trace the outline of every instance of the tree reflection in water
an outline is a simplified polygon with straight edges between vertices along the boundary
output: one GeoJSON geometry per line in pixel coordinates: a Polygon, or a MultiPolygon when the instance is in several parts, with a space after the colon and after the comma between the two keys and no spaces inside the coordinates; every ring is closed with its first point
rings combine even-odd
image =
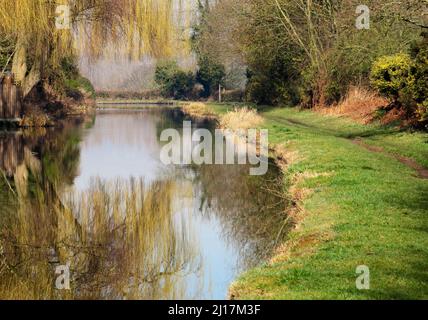
{"type": "Polygon", "coordinates": [[[262,177],[248,176],[249,167],[236,165],[225,166],[221,165],[206,165],[196,168],[195,183],[199,183],[201,188],[194,188],[200,191],[200,211],[205,217],[218,219],[222,226],[222,233],[229,243],[234,243],[240,249],[241,264],[240,269],[244,270],[256,266],[269,257],[277,247],[286,237],[291,226],[287,219],[287,210],[291,204],[284,190],[283,176],[273,162],[268,173],[262,177]]]}
{"type": "MultiPolygon", "coordinates": [[[[201,267],[196,248],[187,237],[176,232],[172,210],[172,200],[175,186],[173,180],[156,181],[147,185],[141,180],[120,180],[110,183],[95,179],[86,193],[75,194],[59,191],[67,189],[66,182],[71,182],[76,174],[79,159],[78,144],[79,139],[73,139],[74,130],[63,134],[67,143],[59,141],[43,144],[43,157],[39,159],[27,149],[21,135],[1,139],[3,145],[12,140],[13,159],[19,159],[2,178],[1,197],[2,205],[0,223],[0,298],[5,299],[13,298],[32,299],[73,298],[97,299],[178,299],[186,295],[186,283],[181,281],[185,273],[197,273],[201,267]],[[55,267],[71,263],[72,291],[60,291],[55,288],[55,267]],[[21,141],[22,147],[18,147],[16,141],[21,141]]],[[[35,151],[40,146],[32,146],[35,151]]]]}

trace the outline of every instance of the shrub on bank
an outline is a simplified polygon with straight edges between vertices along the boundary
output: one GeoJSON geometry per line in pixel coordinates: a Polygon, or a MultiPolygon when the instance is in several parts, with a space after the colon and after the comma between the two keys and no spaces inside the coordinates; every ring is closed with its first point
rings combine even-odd
{"type": "Polygon", "coordinates": [[[395,55],[382,57],[375,61],[372,68],[371,79],[372,86],[378,90],[383,95],[388,98],[398,101],[400,94],[404,88],[408,86],[410,79],[412,62],[410,55],[404,53],[395,55]]]}
{"type": "Polygon", "coordinates": [[[46,84],[52,89],[52,94],[61,98],[71,98],[77,101],[81,101],[85,99],[95,99],[95,90],[91,82],[80,74],[75,57],[71,56],[72,57],[66,57],[61,60],[60,67],[54,70],[50,70],[48,80],[46,84]]]}
{"type": "Polygon", "coordinates": [[[78,76],[72,79],[66,79],[65,84],[65,88],[67,96],[72,98],[76,100],[80,100],[84,98],[95,98],[95,90],[90,81],[82,76],[78,76]]]}
{"type": "Polygon", "coordinates": [[[422,40],[420,42],[413,45],[411,51],[411,55],[413,59],[412,77],[414,79],[411,86],[411,91],[412,97],[416,104],[416,112],[418,117],[420,121],[424,122],[428,122],[428,33],[425,33],[422,40]]]}
{"type": "Polygon", "coordinates": [[[415,118],[422,123],[428,122],[428,34],[423,34],[423,40],[413,45],[411,54],[399,54],[392,56],[387,56],[379,58],[373,65],[371,75],[371,80],[372,86],[378,90],[383,95],[393,101],[392,107],[399,107],[404,109],[410,117],[415,118]]]}
{"type": "Polygon", "coordinates": [[[185,100],[190,98],[195,85],[195,78],[192,72],[188,72],[181,70],[177,63],[174,61],[165,61],[159,63],[156,68],[155,75],[155,81],[159,86],[161,90],[162,95],[167,98],[172,98],[180,100],[185,100]]]}
{"type": "Polygon", "coordinates": [[[239,129],[253,129],[257,128],[264,122],[263,118],[259,115],[255,109],[248,108],[247,106],[243,108],[235,108],[235,110],[226,114],[221,118],[220,123],[220,127],[226,129],[238,130],[239,129]]]}

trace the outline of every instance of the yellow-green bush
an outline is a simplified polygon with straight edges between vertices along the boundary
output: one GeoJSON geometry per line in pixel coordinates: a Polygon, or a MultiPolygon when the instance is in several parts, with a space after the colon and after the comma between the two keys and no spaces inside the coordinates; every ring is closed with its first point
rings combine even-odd
{"type": "Polygon", "coordinates": [[[380,93],[386,97],[397,101],[402,90],[409,86],[411,79],[412,58],[407,54],[401,53],[396,55],[382,57],[375,61],[372,67],[371,76],[371,83],[373,87],[377,89],[380,93]]]}
{"type": "Polygon", "coordinates": [[[394,106],[404,107],[407,111],[408,115],[423,123],[428,122],[428,34],[423,34],[421,41],[414,43],[411,50],[410,54],[399,54],[391,56],[385,56],[380,58],[373,64],[371,74],[371,83],[382,95],[393,100],[394,106]]]}

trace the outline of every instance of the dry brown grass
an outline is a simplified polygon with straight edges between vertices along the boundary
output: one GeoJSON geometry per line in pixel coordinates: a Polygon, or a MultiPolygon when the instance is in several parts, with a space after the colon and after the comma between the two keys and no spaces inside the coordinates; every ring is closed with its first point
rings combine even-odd
{"type": "Polygon", "coordinates": [[[189,104],[188,104],[183,107],[183,112],[191,116],[198,118],[216,118],[216,116],[212,108],[203,103],[199,102],[194,102],[189,104]]]}
{"type": "Polygon", "coordinates": [[[293,151],[290,147],[289,143],[285,144],[280,144],[273,146],[275,147],[270,148],[270,150],[273,154],[273,155],[276,160],[276,164],[280,167],[282,171],[286,173],[290,164],[294,164],[302,160],[302,158],[297,151],[293,151]]]}
{"type": "Polygon", "coordinates": [[[220,123],[220,127],[224,129],[238,130],[241,129],[255,129],[259,127],[265,120],[258,114],[256,110],[245,107],[243,108],[237,108],[233,111],[226,114],[221,118],[220,123]]]}
{"type": "Polygon", "coordinates": [[[340,115],[347,116],[362,124],[366,124],[372,121],[376,110],[389,104],[388,100],[380,96],[376,93],[360,87],[355,86],[350,88],[348,93],[342,101],[336,105],[328,107],[319,107],[315,110],[323,114],[334,115],[340,115]]]}
{"type": "Polygon", "coordinates": [[[49,117],[49,116],[39,109],[35,107],[28,107],[25,113],[19,124],[21,127],[30,128],[41,128],[51,126],[53,125],[53,123],[49,117]]]}

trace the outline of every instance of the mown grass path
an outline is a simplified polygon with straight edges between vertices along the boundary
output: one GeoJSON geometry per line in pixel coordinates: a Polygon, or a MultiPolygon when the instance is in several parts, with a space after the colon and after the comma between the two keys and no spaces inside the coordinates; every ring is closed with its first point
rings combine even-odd
{"type": "MultiPolygon", "coordinates": [[[[264,126],[269,129],[270,143],[284,146],[289,152],[296,152],[297,156],[287,169],[290,183],[295,183],[294,189],[305,195],[301,203],[303,211],[299,213],[299,223],[297,229],[293,231],[283,249],[273,261],[246,273],[232,285],[231,294],[238,299],[409,299],[428,298],[428,179],[422,179],[415,168],[401,161],[399,157],[411,160],[422,168],[428,168],[428,135],[421,133],[401,132],[396,129],[360,125],[346,119],[290,109],[272,109],[261,112],[266,121],[264,126]],[[370,290],[356,290],[356,267],[363,264],[370,268],[370,290]]],[[[216,109],[223,113],[227,107],[223,106],[216,109]]]]}

